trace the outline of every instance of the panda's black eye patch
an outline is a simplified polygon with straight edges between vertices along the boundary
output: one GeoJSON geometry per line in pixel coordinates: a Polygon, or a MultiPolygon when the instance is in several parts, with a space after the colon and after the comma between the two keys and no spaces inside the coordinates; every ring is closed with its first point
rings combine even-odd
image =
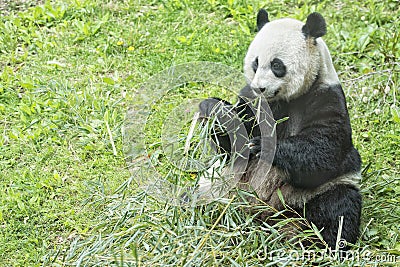
{"type": "Polygon", "coordinates": [[[256,72],[258,68],[258,57],[256,57],[254,61],[252,63],[252,68],[254,72],[256,72]]]}
{"type": "Polygon", "coordinates": [[[282,61],[278,58],[274,58],[271,62],[271,69],[275,76],[280,78],[285,76],[286,74],[286,67],[282,61]]]}

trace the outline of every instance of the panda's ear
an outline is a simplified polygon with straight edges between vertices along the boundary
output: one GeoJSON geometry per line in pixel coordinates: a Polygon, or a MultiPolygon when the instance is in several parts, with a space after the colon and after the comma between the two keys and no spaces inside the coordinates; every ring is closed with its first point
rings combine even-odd
{"type": "Polygon", "coordinates": [[[263,26],[267,23],[269,22],[268,14],[266,10],[264,9],[260,9],[257,15],[257,31],[260,31],[263,26]]]}
{"type": "Polygon", "coordinates": [[[306,24],[303,26],[302,31],[304,35],[308,38],[311,37],[315,39],[322,36],[326,34],[326,24],[325,20],[322,15],[316,12],[310,14],[307,18],[306,24]]]}

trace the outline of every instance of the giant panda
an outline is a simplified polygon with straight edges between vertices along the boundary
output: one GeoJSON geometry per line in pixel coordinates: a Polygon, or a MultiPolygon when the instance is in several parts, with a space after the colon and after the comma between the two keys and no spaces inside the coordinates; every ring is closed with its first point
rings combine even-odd
{"type": "MultiPolygon", "coordinates": [[[[244,60],[244,73],[248,84],[240,91],[238,102],[233,105],[226,101],[218,98],[210,98],[202,101],[198,106],[202,118],[206,118],[217,109],[233,110],[245,120],[246,129],[251,139],[248,145],[250,149],[248,166],[241,178],[239,187],[254,191],[259,198],[279,211],[288,206],[318,227],[327,245],[331,248],[335,248],[339,240],[354,243],[358,240],[362,200],[359,188],[361,161],[358,151],[353,147],[351,127],[345,97],[326,44],[321,38],[326,32],[326,24],[324,18],[318,13],[309,14],[305,23],[294,19],[286,18],[269,21],[267,12],[262,8],[257,15],[257,23],[258,32],[249,47],[244,60]],[[261,93],[267,100],[275,120],[289,118],[276,126],[276,149],[270,169],[267,173],[260,164],[260,153],[263,149],[260,143],[261,138],[254,112],[245,105],[246,101],[257,98],[261,93]],[[258,181],[254,185],[250,181],[258,181]]],[[[229,143],[229,137],[219,129],[214,131],[219,150],[229,154],[232,149],[229,143]]],[[[208,182],[203,179],[200,183],[200,187],[208,182]]]]}

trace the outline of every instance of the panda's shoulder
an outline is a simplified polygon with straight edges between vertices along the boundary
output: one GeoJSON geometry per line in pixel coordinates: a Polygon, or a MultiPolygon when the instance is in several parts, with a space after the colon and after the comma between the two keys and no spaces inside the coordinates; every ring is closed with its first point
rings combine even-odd
{"type": "Polygon", "coordinates": [[[309,111],[324,110],[337,110],[342,112],[346,110],[346,102],[342,87],[340,83],[336,84],[317,83],[312,86],[308,92],[304,94],[296,100],[297,103],[301,103],[304,108],[309,111]]]}
{"type": "Polygon", "coordinates": [[[325,83],[321,82],[317,82],[312,86],[308,92],[317,95],[324,95],[322,94],[331,95],[337,95],[341,96],[343,95],[343,91],[342,87],[340,83],[330,84],[325,83]]]}
{"type": "Polygon", "coordinates": [[[345,99],[344,93],[342,87],[340,83],[335,84],[317,83],[310,88],[310,90],[302,97],[312,101],[318,100],[335,101],[333,102],[340,101],[344,101],[345,99]]]}

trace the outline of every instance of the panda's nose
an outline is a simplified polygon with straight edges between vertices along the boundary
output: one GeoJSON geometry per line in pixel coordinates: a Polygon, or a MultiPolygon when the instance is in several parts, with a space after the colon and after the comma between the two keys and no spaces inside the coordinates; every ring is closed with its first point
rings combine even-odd
{"type": "Polygon", "coordinates": [[[260,91],[263,92],[267,89],[265,88],[259,88],[260,91]]]}

